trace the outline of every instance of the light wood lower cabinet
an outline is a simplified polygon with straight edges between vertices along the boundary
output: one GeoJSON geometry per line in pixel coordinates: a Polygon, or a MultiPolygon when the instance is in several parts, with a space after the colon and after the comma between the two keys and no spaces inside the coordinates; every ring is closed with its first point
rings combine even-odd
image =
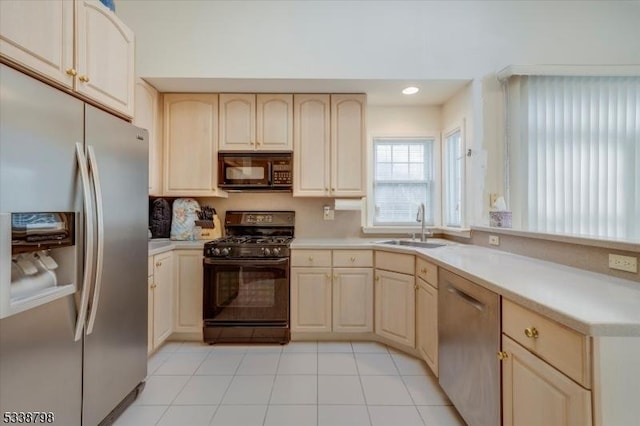
{"type": "Polygon", "coordinates": [[[502,336],[502,344],[503,354],[507,354],[502,365],[503,385],[503,426],[510,426],[590,426],[592,422],[591,393],[505,335],[502,336]]]}
{"type": "Polygon", "coordinates": [[[331,301],[331,268],[316,268],[294,267],[291,271],[291,330],[294,332],[302,331],[307,332],[330,332],[332,328],[331,301]]]}
{"type": "Polygon", "coordinates": [[[291,256],[291,328],[293,332],[327,332],[350,333],[373,332],[373,254],[371,250],[293,250],[291,256]]]}
{"type": "Polygon", "coordinates": [[[175,272],[174,332],[187,333],[202,333],[203,283],[203,269],[202,264],[203,254],[202,250],[176,250],[174,254],[175,272]]]}
{"type": "Polygon", "coordinates": [[[332,289],[333,293],[333,331],[338,332],[372,332],[373,330],[373,274],[372,268],[333,268],[333,285],[332,289]]]}
{"type": "Polygon", "coordinates": [[[153,307],[152,320],[153,327],[152,334],[153,350],[159,347],[171,334],[173,330],[173,282],[174,278],[173,269],[173,252],[167,252],[154,256],[153,282],[149,285],[152,290],[153,307]]]}
{"type": "Polygon", "coordinates": [[[438,290],[419,277],[417,280],[416,305],[417,314],[416,321],[416,340],[417,350],[435,375],[438,376],[438,290]]]}
{"type": "Polygon", "coordinates": [[[375,273],[375,330],[376,334],[411,348],[415,348],[415,276],[377,269],[375,273]]]}

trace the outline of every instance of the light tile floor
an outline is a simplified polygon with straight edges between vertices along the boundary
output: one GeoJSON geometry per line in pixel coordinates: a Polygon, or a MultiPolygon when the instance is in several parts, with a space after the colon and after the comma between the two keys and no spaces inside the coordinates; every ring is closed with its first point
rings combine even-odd
{"type": "Polygon", "coordinates": [[[147,384],[141,395],[116,422],[116,426],[176,425],[183,426],[251,426],[255,425],[296,426],[359,426],[363,425],[384,426],[458,426],[464,424],[424,362],[378,343],[368,342],[292,342],[286,346],[274,345],[209,345],[193,342],[168,342],[149,359],[147,384]]]}

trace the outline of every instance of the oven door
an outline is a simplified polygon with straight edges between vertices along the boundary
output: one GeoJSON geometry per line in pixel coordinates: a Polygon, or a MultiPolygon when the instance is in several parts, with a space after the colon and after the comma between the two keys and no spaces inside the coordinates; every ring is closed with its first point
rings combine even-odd
{"type": "Polygon", "coordinates": [[[288,326],[289,318],[289,258],[267,259],[214,259],[204,258],[203,318],[205,326],[288,326]]]}

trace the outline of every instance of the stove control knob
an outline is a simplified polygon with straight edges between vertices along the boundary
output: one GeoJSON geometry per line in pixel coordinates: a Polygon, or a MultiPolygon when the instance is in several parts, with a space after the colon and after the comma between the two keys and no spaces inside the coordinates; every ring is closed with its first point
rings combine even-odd
{"type": "Polygon", "coordinates": [[[275,249],[274,247],[272,252],[274,256],[276,256],[280,254],[281,249],[277,247],[275,249]]]}
{"type": "Polygon", "coordinates": [[[218,248],[213,248],[212,251],[211,251],[214,256],[219,256],[220,254],[220,249],[218,248]]]}
{"type": "Polygon", "coordinates": [[[264,250],[263,251],[265,256],[270,256],[271,254],[271,249],[269,248],[264,248],[264,250]]]}
{"type": "Polygon", "coordinates": [[[221,250],[221,254],[224,256],[228,256],[230,252],[229,248],[224,248],[221,250]]]}

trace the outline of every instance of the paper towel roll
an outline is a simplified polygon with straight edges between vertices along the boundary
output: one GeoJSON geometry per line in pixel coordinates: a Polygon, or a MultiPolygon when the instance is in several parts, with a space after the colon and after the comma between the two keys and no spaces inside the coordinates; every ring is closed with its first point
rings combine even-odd
{"type": "Polygon", "coordinates": [[[362,199],[335,199],[335,210],[362,210],[362,199]]]}

